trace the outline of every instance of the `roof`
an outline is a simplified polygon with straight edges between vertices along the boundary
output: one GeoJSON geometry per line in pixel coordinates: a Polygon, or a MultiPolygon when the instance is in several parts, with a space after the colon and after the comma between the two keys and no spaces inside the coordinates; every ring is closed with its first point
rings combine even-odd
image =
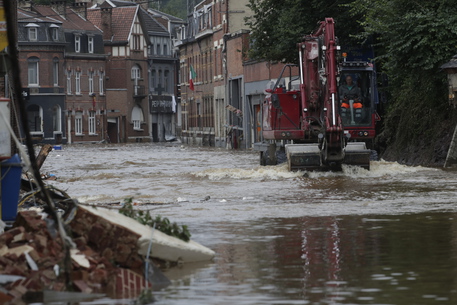
{"type": "Polygon", "coordinates": [[[168,31],[167,30],[163,25],[158,22],[149,14],[144,9],[140,9],[139,14],[146,31],[150,34],[158,34],[169,35],[168,31]]]}
{"type": "Polygon", "coordinates": [[[18,17],[17,15],[18,21],[18,22],[31,23],[49,22],[57,24],[63,23],[55,18],[43,16],[35,12],[27,11],[22,9],[18,9],[17,11],[18,17]]]}
{"type": "Polygon", "coordinates": [[[112,3],[113,5],[118,7],[123,6],[136,6],[137,4],[133,2],[129,1],[115,0],[108,0],[110,1],[106,1],[112,3]]]}
{"type": "Polygon", "coordinates": [[[100,32],[90,21],[85,19],[78,14],[70,8],[66,7],[66,14],[65,18],[59,15],[54,9],[49,6],[41,5],[36,5],[33,9],[43,16],[52,17],[52,18],[61,22],[64,29],[69,30],[94,31],[100,32]]]}
{"type": "MultiPolygon", "coordinates": [[[[120,7],[113,7],[112,10],[111,20],[112,24],[112,30],[113,36],[111,40],[114,41],[128,41],[132,26],[135,19],[138,8],[138,6],[124,6],[120,7]]],[[[87,14],[89,20],[99,29],[103,29],[102,23],[101,12],[101,8],[95,8],[93,9],[88,9],[87,14]]]]}
{"type": "Polygon", "coordinates": [[[149,7],[148,12],[154,16],[159,16],[159,17],[168,19],[172,21],[172,22],[183,23],[184,23],[184,20],[175,16],[170,15],[155,9],[150,8],[149,7]]]}
{"type": "Polygon", "coordinates": [[[457,55],[454,55],[450,61],[444,64],[439,68],[443,69],[453,69],[457,68],[457,55]]]}

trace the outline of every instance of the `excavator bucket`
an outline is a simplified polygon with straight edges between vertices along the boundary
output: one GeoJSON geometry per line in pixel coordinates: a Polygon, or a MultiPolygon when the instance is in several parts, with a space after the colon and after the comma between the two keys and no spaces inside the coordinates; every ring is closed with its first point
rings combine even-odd
{"type": "Polygon", "coordinates": [[[370,170],[370,157],[371,151],[367,149],[364,142],[348,142],[345,148],[345,156],[341,163],[329,164],[324,164],[322,158],[322,153],[317,144],[289,144],[285,145],[285,149],[287,157],[289,171],[296,171],[300,170],[313,171],[341,171],[341,164],[354,165],[370,170]]]}
{"type": "Polygon", "coordinates": [[[366,148],[366,144],[363,142],[348,142],[345,148],[345,156],[343,162],[345,164],[359,166],[366,169],[370,170],[370,160],[371,150],[366,148]]]}
{"type": "Polygon", "coordinates": [[[285,149],[287,157],[289,171],[307,170],[308,171],[318,170],[322,170],[321,152],[317,144],[286,144],[285,149]]]}

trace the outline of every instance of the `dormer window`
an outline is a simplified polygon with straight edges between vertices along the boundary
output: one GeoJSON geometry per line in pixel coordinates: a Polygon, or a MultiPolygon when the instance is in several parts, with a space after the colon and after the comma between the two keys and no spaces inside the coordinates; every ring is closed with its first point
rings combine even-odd
{"type": "Polygon", "coordinates": [[[53,24],[50,26],[51,30],[51,36],[53,41],[58,41],[59,39],[59,26],[54,24],[53,24]]]}
{"type": "Polygon", "coordinates": [[[90,36],[88,38],[88,52],[90,53],[94,53],[94,37],[90,36]]]}
{"type": "Polygon", "coordinates": [[[37,41],[38,39],[38,25],[34,23],[30,23],[26,25],[26,28],[28,28],[28,33],[29,41],[37,41]]]}
{"type": "Polygon", "coordinates": [[[77,53],[81,52],[81,36],[79,35],[75,35],[75,52],[77,53]]]}

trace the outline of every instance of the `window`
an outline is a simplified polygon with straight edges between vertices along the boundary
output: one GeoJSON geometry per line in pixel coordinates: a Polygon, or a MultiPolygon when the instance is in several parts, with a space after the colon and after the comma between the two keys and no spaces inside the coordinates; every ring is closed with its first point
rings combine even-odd
{"type": "Polygon", "coordinates": [[[157,44],[156,51],[156,55],[161,55],[161,45],[159,44],[157,44]]]}
{"type": "Polygon", "coordinates": [[[88,52],[90,53],[94,53],[94,37],[89,36],[88,39],[88,52]]]}
{"type": "Polygon", "coordinates": [[[56,132],[60,132],[62,131],[61,126],[61,108],[59,105],[55,105],[53,108],[53,131],[56,132]]]}
{"type": "Polygon", "coordinates": [[[71,79],[71,71],[67,70],[67,94],[72,94],[72,88],[71,84],[72,86],[71,79]]]}
{"type": "Polygon", "coordinates": [[[81,94],[81,82],[80,80],[81,76],[81,72],[79,71],[75,73],[75,94],[81,94]]]}
{"type": "Polygon", "coordinates": [[[93,71],[89,71],[88,74],[88,80],[89,90],[89,94],[95,93],[94,92],[94,73],[93,71]]]}
{"type": "Polygon", "coordinates": [[[59,60],[58,58],[54,58],[53,61],[53,84],[54,86],[58,86],[59,82],[58,80],[59,76],[59,60]]]}
{"type": "Polygon", "coordinates": [[[102,95],[104,94],[104,77],[105,73],[104,72],[100,72],[99,77],[99,94],[102,95]]]}
{"type": "Polygon", "coordinates": [[[140,50],[140,37],[141,39],[140,35],[133,35],[132,38],[133,48],[132,46],[133,50],[140,50]]]}
{"type": "Polygon", "coordinates": [[[59,39],[59,29],[56,25],[55,27],[52,27],[51,30],[52,40],[54,41],[58,41],[59,39]]]}
{"type": "Polygon", "coordinates": [[[132,112],[132,121],[134,130],[141,130],[141,124],[144,120],[143,109],[138,106],[137,105],[133,107],[132,112]]]}
{"type": "Polygon", "coordinates": [[[81,36],[77,36],[79,35],[75,36],[75,52],[78,53],[81,51],[81,36]]]}
{"type": "Polygon", "coordinates": [[[31,86],[38,86],[39,84],[39,77],[38,79],[39,73],[39,59],[36,57],[30,57],[28,60],[28,85],[31,86]]]}
{"type": "Polygon", "coordinates": [[[133,80],[140,79],[140,67],[137,65],[136,65],[132,67],[131,72],[131,77],[133,80]]]}
{"type": "Polygon", "coordinates": [[[163,47],[163,55],[168,55],[168,49],[167,44],[164,44],[163,47]]]}
{"type": "Polygon", "coordinates": [[[166,70],[164,72],[164,87],[163,87],[165,92],[168,92],[169,80],[169,72],[170,71],[166,70]]]}
{"type": "Polygon", "coordinates": [[[38,40],[37,36],[37,32],[38,28],[36,27],[30,27],[28,28],[28,32],[29,40],[32,41],[36,41],[38,40]]]}
{"type": "Polygon", "coordinates": [[[151,72],[151,85],[152,91],[155,91],[156,83],[156,79],[155,81],[156,76],[156,72],[157,71],[153,70],[151,72]]]}
{"type": "Polygon", "coordinates": [[[89,111],[89,112],[88,124],[89,134],[96,134],[95,113],[95,111],[89,111]]]}
{"type": "Polygon", "coordinates": [[[83,131],[82,128],[82,111],[77,111],[75,115],[75,134],[77,135],[81,135],[83,131]]]}

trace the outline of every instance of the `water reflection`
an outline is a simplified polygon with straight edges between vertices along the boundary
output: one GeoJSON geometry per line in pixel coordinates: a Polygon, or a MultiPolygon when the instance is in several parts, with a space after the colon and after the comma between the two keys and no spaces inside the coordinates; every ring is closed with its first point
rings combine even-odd
{"type": "Polygon", "coordinates": [[[245,225],[226,223],[219,223],[212,227],[213,233],[222,240],[213,246],[218,255],[214,263],[194,270],[186,275],[181,274],[171,287],[159,293],[159,304],[185,304],[191,300],[199,304],[394,304],[402,305],[419,304],[454,304],[456,297],[457,238],[454,233],[456,225],[454,212],[436,214],[420,214],[389,216],[384,215],[358,216],[282,218],[278,219],[262,219],[245,225]]]}

